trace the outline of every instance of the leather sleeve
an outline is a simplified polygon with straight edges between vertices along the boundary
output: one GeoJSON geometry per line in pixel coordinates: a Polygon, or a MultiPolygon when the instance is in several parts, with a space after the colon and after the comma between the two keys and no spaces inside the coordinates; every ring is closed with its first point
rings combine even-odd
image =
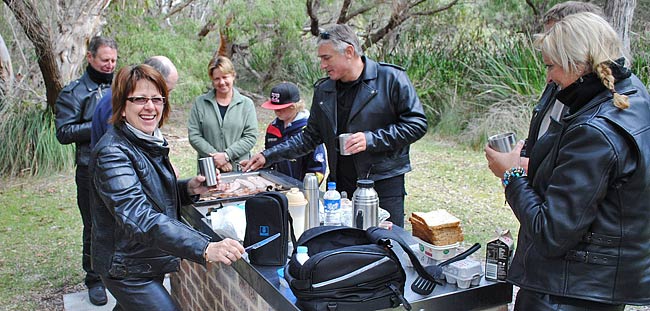
{"type": "Polygon", "coordinates": [[[516,179],[506,187],[506,198],[521,226],[522,233],[530,237],[536,249],[544,256],[553,257],[562,256],[579,242],[594,220],[600,203],[605,197],[610,183],[617,170],[616,160],[620,157],[610,140],[600,129],[588,124],[582,124],[567,130],[561,138],[557,161],[543,196],[536,192],[525,177],[516,179]]]}
{"type": "Polygon", "coordinates": [[[82,108],[78,98],[74,93],[74,87],[70,88],[66,87],[59,95],[56,101],[56,117],[55,121],[56,129],[56,137],[61,144],[82,143],[86,143],[90,142],[91,122],[84,122],[82,119],[82,108]]]}
{"type": "Polygon", "coordinates": [[[395,110],[396,121],[387,126],[387,127],[365,132],[367,149],[372,152],[381,152],[395,150],[411,144],[421,138],[426,134],[428,127],[426,117],[424,113],[423,108],[416,91],[405,72],[398,70],[394,82],[389,84],[392,104],[395,110]]]}
{"type": "Polygon", "coordinates": [[[203,252],[209,242],[209,238],[176,219],[169,217],[159,210],[145,194],[128,153],[116,146],[108,146],[97,150],[97,159],[94,180],[100,198],[115,218],[116,225],[132,239],[145,245],[158,248],[170,254],[200,263],[204,263],[203,252]]]}

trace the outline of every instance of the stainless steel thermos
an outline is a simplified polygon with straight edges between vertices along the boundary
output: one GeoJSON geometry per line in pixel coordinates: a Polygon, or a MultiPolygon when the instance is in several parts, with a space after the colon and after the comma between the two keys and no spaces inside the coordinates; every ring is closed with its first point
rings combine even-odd
{"type": "Polygon", "coordinates": [[[364,179],[357,180],[357,188],[354,192],[352,200],[354,217],[354,226],[361,229],[366,229],[373,226],[377,226],[378,224],[379,201],[377,193],[374,189],[374,183],[372,180],[364,179]]]}
{"type": "Polygon", "coordinates": [[[306,211],[307,226],[304,230],[311,228],[317,227],[320,225],[319,204],[320,191],[319,189],[317,176],[313,173],[307,173],[304,178],[303,183],[303,187],[305,196],[308,202],[308,205],[306,211]]]}

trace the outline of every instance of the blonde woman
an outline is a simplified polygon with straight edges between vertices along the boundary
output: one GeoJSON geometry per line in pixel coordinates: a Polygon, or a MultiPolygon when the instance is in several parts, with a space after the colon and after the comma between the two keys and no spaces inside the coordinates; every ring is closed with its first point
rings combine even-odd
{"type": "Polygon", "coordinates": [[[212,89],[196,98],[190,112],[188,124],[188,135],[190,144],[198,153],[198,158],[212,157],[217,168],[222,172],[229,172],[236,168],[236,163],[250,158],[250,151],[256,143],[258,132],[257,118],[253,101],[239,92],[234,86],[236,74],[233,64],[227,57],[217,56],[210,61],[208,67],[208,74],[212,82],[212,89]]]}
{"type": "MultiPolygon", "coordinates": [[[[502,173],[507,201],[520,223],[517,249],[508,276],[508,281],[520,287],[514,310],[624,310],[626,304],[650,304],[650,228],[647,224],[650,214],[650,125],[650,96],[642,82],[626,68],[620,42],[616,33],[604,19],[594,13],[577,13],[558,21],[544,33],[536,35],[535,44],[541,51],[547,70],[547,80],[561,86],[556,98],[568,107],[568,113],[559,126],[550,126],[546,135],[550,135],[554,144],[549,152],[541,154],[532,149],[528,170],[519,167],[516,161],[498,164],[511,168],[502,173]]],[[[485,151],[489,158],[495,151],[486,147],[485,151]]]]}

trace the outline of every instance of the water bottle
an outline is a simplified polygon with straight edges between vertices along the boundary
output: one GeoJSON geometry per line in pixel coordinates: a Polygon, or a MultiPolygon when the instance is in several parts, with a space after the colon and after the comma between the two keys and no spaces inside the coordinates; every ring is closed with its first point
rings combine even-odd
{"type": "Polygon", "coordinates": [[[341,204],[340,202],[341,210],[341,225],[346,226],[352,227],[353,225],[353,207],[352,202],[349,198],[348,200],[347,192],[342,190],[341,195],[341,204]]]}
{"type": "Polygon", "coordinates": [[[374,183],[372,180],[362,179],[357,181],[357,188],[354,193],[352,199],[354,211],[354,226],[360,229],[367,229],[370,227],[378,225],[379,199],[377,193],[374,189],[374,183]]]}
{"type": "Polygon", "coordinates": [[[296,259],[302,266],[309,258],[308,251],[308,247],[306,246],[298,246],[297,248],[296,259]]]}
{"type": "Polygon", "coordinates": [[[324,218],[324,225],[331,226],[337,226],[341,225],[340,210],[340,205],[341,197],[340,193],[336,189],[336,182],[327,182],[327,190],[323,196],[325,217],[324,218]]]}
{"type": "Polygon", "coordinates": [[[306,211],[305,219],[306,221],[305,226],[305,230],[311,228],[320,226],[320,217],[319,206],[320,198],[319,200],[320,193],[317,176],[313,173],[306,173],[303,183],[304,193],[307,200],[308,204],[306,211]]]}

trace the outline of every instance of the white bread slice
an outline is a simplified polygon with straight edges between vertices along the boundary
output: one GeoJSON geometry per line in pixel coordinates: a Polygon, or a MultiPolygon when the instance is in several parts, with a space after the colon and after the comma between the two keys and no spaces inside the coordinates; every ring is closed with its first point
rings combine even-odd
{"type": "Polygon", "coordinates": [[[440,209],[424,213],[425,212],[413,212],[412,217],[427,225],[432,230],[450,227],[455,227],[460,225],[460,219],[452,215],[444,209],[440,209]]]}

